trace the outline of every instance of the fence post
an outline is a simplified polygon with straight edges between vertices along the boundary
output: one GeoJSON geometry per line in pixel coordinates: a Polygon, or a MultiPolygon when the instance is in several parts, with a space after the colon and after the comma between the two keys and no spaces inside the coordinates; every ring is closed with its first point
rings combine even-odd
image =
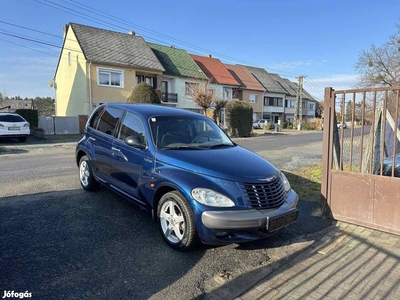
{"type": "Polygon", "coordinates": [[[330,207],[329,190],[329,184],[330,174],[332,167],[332,156],[333,152],[332,150],[331,123],[331,119],[334,114],[334,110],[335,100],[333,94],[334,89],[331,87],[326,87],[324,95],[324,128],[323,132],[322,155],[322,170],[321,193],[321,206],[323,215],[327,216],[331,215],[330,207]]]}

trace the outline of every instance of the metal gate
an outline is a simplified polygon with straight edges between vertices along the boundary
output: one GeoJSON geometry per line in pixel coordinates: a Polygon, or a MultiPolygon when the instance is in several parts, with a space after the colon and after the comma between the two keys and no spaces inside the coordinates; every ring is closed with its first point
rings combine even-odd
{"type": "Polygon", "coordinates": [[[392,87],[335,91],[331,88],[325,88],[322,169],[322,179],[321,190],[323,207],[325,214],[335,219],[400,235],[400,132],[399,128],[400,122],[399,102],[400,98],[400,86],[392,87]]]}

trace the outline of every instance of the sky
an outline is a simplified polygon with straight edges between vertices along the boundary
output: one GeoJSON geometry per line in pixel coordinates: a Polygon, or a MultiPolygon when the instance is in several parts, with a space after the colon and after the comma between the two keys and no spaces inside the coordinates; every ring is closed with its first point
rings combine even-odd
{"type": "Polygon", "coordinates": [[[396,24],[400,24],[400,0],[377,1],[373,0],[299,0],[200,0],[196,1],[178,0],[129,1],[125,0],[0,0],[0,88],[0,93],[10,97],[54,97],[54,89],[48,85],[54,77],[63,41],[63,27],[71,22],[127,33],[132,30],[149,42],[174,46],[199,55],[211,55],[224,63],[241,64],[265,68],[269,72],[294,81],[300,76],[305,76],[304,87],[317,100],[323,100],[324,87],[332,87],[337,90],[354,88],[357,83],[355,65],[360,54],[374,45],[382,45],[397,31],[396,24]]]}

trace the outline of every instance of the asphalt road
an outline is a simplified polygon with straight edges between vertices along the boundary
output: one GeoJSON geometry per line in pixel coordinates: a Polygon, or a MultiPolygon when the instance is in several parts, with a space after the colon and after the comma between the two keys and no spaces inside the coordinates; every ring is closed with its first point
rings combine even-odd
{"type": "MultiPolygon", "coordinates": [[[[164,243],[156,225],[148,214],[126,200],[103,188],[92,194],[81,189],[78,179],[78,170],[74,161],[74,143],[65,143],[61,140],[54,144],[49,141],[42,143],[35,141],[26,145],[12,142],[0,142],[0,178],[1,182],[0,197],[0,291],[31,292],[33,299],[185,299],[201,298],[224,281],[236,279],[257,269],[277,261],[285,256],[285,246],[292,245],[300,236],[302,241],[307,238],[305,234],[319,231],[331,223],[318,217],[318,204],[300,201],[300,213],[298,222],[268,239],[239,245],[235,244],[221,247],[201,246],[193,252],[183,253],[172,250],[164,243]]],[[[306,156],[310,153],[308,164],[319,153],[322,136],[319,132],[308,134],[278,135],[236,140],[236,142],[265,156],[272,157],[274,164],[286,165],[288,158],[298,155],[298,160],[302,160],[303,155],[298,152],[303,148],[306,156]]]]}

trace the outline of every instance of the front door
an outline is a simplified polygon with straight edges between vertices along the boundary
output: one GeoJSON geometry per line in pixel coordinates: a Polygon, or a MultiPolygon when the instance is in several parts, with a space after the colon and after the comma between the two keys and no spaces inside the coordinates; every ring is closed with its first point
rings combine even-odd
{"type": "Polygon", "coordinates": [[[113,156],[112,177],[118,189],[131,198],[139,202],[143,205],[147,205],[140,198],[138,191],[138,187],[144,175],[151,170],[153,163],[153,159],[150,152],[147,147],[144,149],[136,148],[125,143],[125,139],[130,136],[138,136],[142,145],[147,146],[147,141],[145,129],[141,119],[135,114],[130,112],[126,112],[121,123],[120,130],[113,144],[113,156]]]}

